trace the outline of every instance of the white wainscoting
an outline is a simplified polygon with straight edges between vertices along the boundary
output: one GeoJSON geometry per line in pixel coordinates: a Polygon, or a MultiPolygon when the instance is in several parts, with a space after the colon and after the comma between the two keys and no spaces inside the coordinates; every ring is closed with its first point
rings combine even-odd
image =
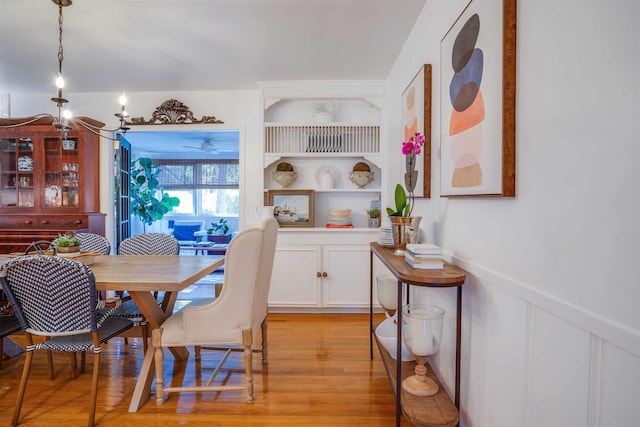
{"type": "MultiPolygon", "coordinates": [[[[468,261],[447,254],[448,260],[469,272],[463,291],[463,316],[461,402],[461,427],[640,427],[640,337],[637,333],[571,304],[536,291],[534,287],[519,283],[468,261]]],[[[430,360],[452,397],[455,367],[454,363],[456,294],[454,289],[414,288],[412,298],[416,301],[437,305],[446,310],[443,341],[440,352],[430,360]]]]}

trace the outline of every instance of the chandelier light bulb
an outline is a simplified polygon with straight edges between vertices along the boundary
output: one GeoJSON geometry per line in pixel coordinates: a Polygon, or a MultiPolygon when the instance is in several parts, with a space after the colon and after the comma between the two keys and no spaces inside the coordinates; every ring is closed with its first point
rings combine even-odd
{"type": "Polygon", "coordinates": [[[120,96],[119,101],[119,102],[121,106],[125,106],[127,102],[127,99],[124,93],[120,96]]]}
{"type": "Polygon", "coordinates": [[[60,89],[64,88],[64,80],[62,76],[60,75],[57,76],[55,83],[56,81],[56,86],[59,90],[60,89]]]}
{"type": "Polygon", "coordinates": [[[63,109],[62,115],[65,120],[68,120],[72,118],[73,116],[72,112],[68,109],[64,110],[63,109]]]}

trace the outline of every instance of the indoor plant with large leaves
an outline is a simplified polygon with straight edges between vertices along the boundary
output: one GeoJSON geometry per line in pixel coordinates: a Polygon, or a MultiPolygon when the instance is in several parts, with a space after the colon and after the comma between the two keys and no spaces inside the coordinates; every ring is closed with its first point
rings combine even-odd
{"type": "Polygon", "coordinates": [[[161,171],[160,166],[154,163],[151,159],[142,157],[132,162],[131,167],[131,204],[133,214],[139,218],[146,229],[146,225],[151,225],[156,221],[162,219],[164,215],[180,204],[180,200],[176,197],[173,197],[163,191],[162,187],[157,177],[161,171]]]}

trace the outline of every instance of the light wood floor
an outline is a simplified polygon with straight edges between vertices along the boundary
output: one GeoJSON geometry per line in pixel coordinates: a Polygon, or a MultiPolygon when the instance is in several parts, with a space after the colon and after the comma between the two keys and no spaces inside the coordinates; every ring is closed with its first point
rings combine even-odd
{"type": "MultiPolygon", "coordinates": [[[[96,414],[97,426],[166,426],[179,425],[200,426],[333,426],[393,426],[395,421],[395,399],[376,348],[372,362],[369,357],[368,314],[269,314],[269,364],[263,367],[258,353],[254,355],[255,404],[246,404],[244,392],[170,394],[167,403],[158,407],[151,399],[136,413],[126,412],[143,356],[140,339],[130,339],[126,346],[121,338],[113,340],[104,347],[101,368],[101,378],[96,414]]],[[[35,357],[22,411],[20,426],[86,426],[90,387],[91,355],[87,355],[88,371],[71,381],[66,355],[57,355],[55,365],[56,379],[49,380],[45,353],[38,353],[35,357]]],[[[0,376],[0,426],[9,425],[24,359],[24,354],[5,360],[0,376]]],[[[174,383],[206,381],[221,353],[203,350],[202,363],[196,364],[192,350],[188,360],[174,368],[174,360],[167,351],[165,361],[167,375],[175,372],[174,383]]],[[[243,380],[239,353],[234,353],[216,380],[236,384],[243,380]]],[[[403,418],[402,426],[412,425],[403,418]]]]}

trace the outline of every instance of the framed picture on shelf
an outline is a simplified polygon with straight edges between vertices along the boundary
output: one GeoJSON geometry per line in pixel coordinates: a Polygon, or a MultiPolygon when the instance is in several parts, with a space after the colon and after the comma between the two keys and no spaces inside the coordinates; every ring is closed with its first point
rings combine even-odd
{"type": "Polygon", "coordinates": [[[440,87],[441,99],[441,195],[445,197],[452,196],[482,196],[515,197],[515,187],[516,29],[516,0],[471,0],[441,41],[440,49],[441,79],[440,87]]]}
{"type": "Polygon", "coordinates": [[[402,141],[407,141],[418,132],[425,136],[425,142],[422,152],[422,162],[417,161],[415,169],[418,171],[418,177],[414,192],[414,196],[418,198],[429,198],[431,187],[430,183],[431,177],[431,125],[432,69],[431,64],[424,64],[413,78],[407,87],[403,92],[401,98],[401,121],[403,129],[403,137],[402,141]]]}
{"type": "Polygon", "coordinates": [[[267,197],[267,205],[274,206],[274,216],[281,227],[314,227],[314,190],[294,190],[281,189],[277,190],[268,190],[267,197]]]}

